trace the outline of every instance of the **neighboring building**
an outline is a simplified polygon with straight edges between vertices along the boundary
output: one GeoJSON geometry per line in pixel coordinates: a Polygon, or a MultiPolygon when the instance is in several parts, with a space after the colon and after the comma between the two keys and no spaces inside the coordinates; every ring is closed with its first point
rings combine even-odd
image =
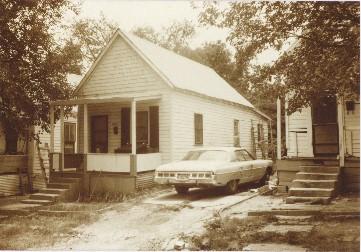
{"type": "MultiPolygon", "coordinates": [[[[0,138],[0,195],[15,195],[20,193],[19,182],[19,176],[17,168],[28,168],[30,174],[32,174],[33,180],[33,189],[36,190],[46,186],[41,172],[40,163],[35,141],[26,141],[20,137],[16,136],[5,137],[3,134],[0,138]]],[[[65,146],[66,146],[65,152],[76,153],[76,113],[72,112],[66,119],[64,123],[66,131],[67,130],[65,146]]],[[[43,132],[38,136],[41,142],[40,147],[50,146],[50,133],[43,132]]],[[[60,152],[60,136],[59,132],[60,128],[60,123],[59,120],[54,128],[57,136],[54,140],[55,144],[55,150],[60,152]]],[[[37,126],[30,129],[34,132],[41,132],[41,128],[37,126]]],[[[47,166],[49,165],[47,160],[45,160],[47,166]]],[[[25,177],[24,182],[25,184],[27,182],[25,177]]],[[[46,151],[41,154],[46,155],[46,151]]]]}
{"type": "MultiPolygon", "coordinates": [[[[314,200],[313,197],[320,196],[326,198],[329,192],[332,197],[337,195],[341,190],[348,191],[360,191],[360,99],[356,98],[348,100],[344,98],[350,96],[340,95],[336,97],[325,94],[323,98],[321,95],[316,103],[315,101],[311,107],[303,108],[300,112],[296,112],[290,115],[285,114],[285,135],[278,134],[278,143],[280,143],[282,138],[285,139],[285,155],[281,156],[280,145],[278,148],[277,168],[279,181],[279,185],[289,188],[291,192],[291,196],[302,195],[303,199],[297,199],[301,201],[314,200]]],[[[279,99],[278,110],[278,125],[281,125],[281,106],[279,99]]],[[[284,99],[286,110],[288,106],[287,101],[291,94],[284,99]]],[[[298,45],[294,44],[292,48],[298,45]]],[[[282,132],[279,128],[278,132],[282,132]]]]}
{"type": "MultiPolygon", "coordinates": [[[[152,184],[154,171],[159,164],[180,160],[188,151],[204,146],[229,146],[240,145],[258,157],[266,156],[266,148],[268,137],[268,123],[270,119],[256,108],[211,69],[205,66],[167,50],[135,36],[118,30],[76,89],[76,99],[51,102],[51,116],[55,106],[78,105],[78,154],[53,154],[53,160],[60,160],[51,164],[58,173],[66,172],[68,167],[74,168],[85,177],[84,190],[95,192],[107,191],[120,192],[133,191],[137,188],[152,184]]],[[[53,143],[50,149],[54,152],[53,143]]]]}

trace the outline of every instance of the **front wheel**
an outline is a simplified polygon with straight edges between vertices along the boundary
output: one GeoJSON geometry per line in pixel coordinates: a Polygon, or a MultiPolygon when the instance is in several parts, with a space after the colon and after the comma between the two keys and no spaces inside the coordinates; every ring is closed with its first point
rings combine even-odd
{"type": "Polygon", "coordinates": [[[178,194],[187,194],[189,190],[189,187],[179,186],[175,186],[175,190],[176,190],[178,194]]]}
{"type": "Polygon", "coordinates": [[[236,180],[232,180],[228,182],[224,188],[225,193],[228,194],[234,194],[238,192],[238,184],[236,180]]]}

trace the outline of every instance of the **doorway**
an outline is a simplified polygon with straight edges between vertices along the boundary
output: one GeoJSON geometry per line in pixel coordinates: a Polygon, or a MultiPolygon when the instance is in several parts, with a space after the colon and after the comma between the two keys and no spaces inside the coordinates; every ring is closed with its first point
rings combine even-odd
{"type": "Polygon", "coordinates": [[[315,157],[336,157],[339,153],[338,131],[337,114],[337,102],[336,97],[332,96],[326,96],[313,103],[312,110],[313,139],[313,148],[315,157]]]}

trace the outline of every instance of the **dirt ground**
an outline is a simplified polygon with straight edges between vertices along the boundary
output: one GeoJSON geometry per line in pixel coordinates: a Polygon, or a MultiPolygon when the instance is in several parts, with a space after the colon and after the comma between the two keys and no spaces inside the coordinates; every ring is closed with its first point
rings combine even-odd
{"type": "MultiPolygon", "coordinates": [[[[258,185],[243,186],[236,195],[225,196],[221,191],[212,189],[193,189],[186,195],[179,195],[172,188],[153,193],[147,197],[121,203],[111,204],[110,208],[98,214],[97,221],[72,228],[74,235],[57,234],[53,242],[47,246],[42,245],[38,246],[34,245],[26,250],[142,250],[153,251],[181,249],[198,250],[242,250],[243,246],[253,242],[278,242],[305,245],[314,250],[325,250],[335,248],[344,248],[352,251],[359,242],[359,218],[349,219],[325,219],[320,217],[311,221],[315,227],[310,235],[313,239],[292,236],[280,237],[276,236],[270,237],[259,234],[259,230],[269,223],[279,224],[275,218],[256,217],[248,218],[248,212],[260,210],[281,209],[285,207],[284,200],[285,195],[273,195],[263,196],[258,194],[256,189],[258,185]],[[329,246],[318,246],[319,240],[324,240],[329,246]],[[209,237],[213,237],[213,244],[202,244],[209,242],[209,237]],[[334,244],[328,241],[336,240],[334,244]],[[220,243],[215,242],[220,238],[220,243]]],[[[301,209],[322,209],[330,211],[359,211],[359,193],[334,200],[332,204],[327,206],[307,206],[295,205],[291,207],[301,209]]]]}

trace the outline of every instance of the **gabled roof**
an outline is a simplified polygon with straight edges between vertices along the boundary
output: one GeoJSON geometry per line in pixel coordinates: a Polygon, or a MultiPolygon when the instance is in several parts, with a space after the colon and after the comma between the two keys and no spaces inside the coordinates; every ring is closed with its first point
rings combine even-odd
{"type": "Polygon", "coordinates": [[[208,67],[172,52],[136,36],[122,31],[118,29],[110,41],[107,46],[99,56],[87,74],[80,83],[75,92],[79,91],[103,56],[118,36],[122,37],[170,86],[170,87],[193,92],[210,97],[219,99],[239,104],[254,109],[254,106],[232,87],[212,69],[208,67]]]}

